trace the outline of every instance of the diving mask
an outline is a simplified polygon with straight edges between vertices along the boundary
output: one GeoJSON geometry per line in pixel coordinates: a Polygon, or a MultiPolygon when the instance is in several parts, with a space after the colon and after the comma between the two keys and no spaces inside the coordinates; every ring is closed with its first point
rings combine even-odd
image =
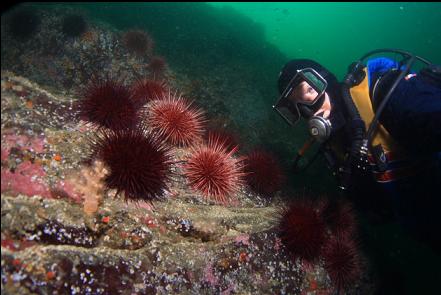
{"type": "Polygon", "coordinates": [[[318,72],[311,68],[305,68],[298,71],[290,81],[275,105],[273,107],[290,125],[294,125],[299,121],[300,117],[310,118],[322,105],[325,97],[325,93],[327,86],[327,82],[318,72]]]}

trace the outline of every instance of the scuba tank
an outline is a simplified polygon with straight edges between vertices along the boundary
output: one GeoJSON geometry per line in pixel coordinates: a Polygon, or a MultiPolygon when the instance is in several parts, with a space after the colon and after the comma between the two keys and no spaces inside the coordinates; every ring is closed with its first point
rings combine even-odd
{"type": "MultiPolygon", "coordinates": [[[[351,131],[351,147],[346,161],[341,170],[342,176],[342,183],[341,188],[344,190],[350,189],[352,176],[356,171],[353,169],[360,169],[365,170],[369,167],[368,158],[368,151],[373,155],[377,166],[381,170],[386,168],[384,156],[381,149],[372,146],[373,135],[377,128],[379,123],[379,119],[392,94],[401,80],[409,73],[412,66],[417,59],[428,65],[427,72],[429,76],[433,79],[433,75],[439,78],[439,67],[435,67],[437,74],[430,68],[431,64],[429,61],[405,51],[393,49],[380,49],[369,52],[357,61],[351,64],[343,83],[342,92],[343,100],[350,117],[351,131]],[[401,63],[405,62],[404,68],[395,79],[381,101],[376,109],[374,117],[367,131],[365,129],[365,123],[362,119],[352,99],[349,88],[360,84],[365,77],[364,66],[364,61],[373,55],[386,52],[398,53],[404,57],[401,63]]],[[[379,101],[374,93],[372,99],[373,102],[379,101]]]]}

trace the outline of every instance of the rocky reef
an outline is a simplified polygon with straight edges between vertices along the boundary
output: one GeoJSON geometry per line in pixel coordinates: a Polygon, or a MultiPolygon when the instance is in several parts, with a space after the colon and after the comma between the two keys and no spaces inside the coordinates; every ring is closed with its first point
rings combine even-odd
{"type": "MultiPolygon", "coordinates": [[[[171,88],[193,97],[199,106],[206,109],[213,125],[225,129],[242,122],[231,120],[245,110],[253,98],[260,95],[252,86],[234,87],[225,84],[223,77],[240,81],[240,71],[215,68],[215,74],[197,80],[158,59],[151,45],[136,45],[136,42],[152,42],[146,36],[133,40],[137,54],[133,55],[125,42],[128,36],[104,23],[81,18],[81,12],[71,9],[38,10],[38,28],[29,28],[33,34],[16,39],[10,29],[11,20],[2,16],[1,131],[1,279],[2,293],[9,294],[267,294],[333,294],[338,291],[325,268],[323,258],[308,262],[292,255],[282,242],[277,230],[280,211],[288,204],[282,190],[271,194],[271,199],[255,194],[245,185],[236,190],[230,202],[219,204],[190,188],[179,164],[173,167],[173,176],[169,179],[162,199],[149,202],[127,200],[102,183],[108,169],[99,162],[90,163],[90,142],[97,130],[78,117],[78,103],[85,86],[92,77],[119,76],[128,85],[140,77],[161,78],[171,88]],[[242,102],[222,101],[222,96],[247,96],[242,102]],[[82,27],[70,28],[77,21],[82,27]]],[[[359,266],[363,271],[361,277],[344,290],[348,294],[369,294],[375,291],[374,279],[364,260],[359,266]]],[[[191,151],[190,147],[180,146],[172,149],[172,161],[180,164],[191,151]]],[[[246,148],[260,141],[257,128],[243,136],[248,139],[246,148]]],[[[242,124],[250,124],[259,113],[248,113],[242,124]]],[[[259,109],[261,101],[252,107],[259,109]]],[[[241,126],[238,132],[251,126],[241,126]]]]}
{"type": "MultiPolygon", "coordinates": [[[[87,138],[91,132],[87,126],[68,115],[72,100],[68,97],[55,96],[37,84],[8,72],[2,72],[2,234],[2,288],[6,293],[99,294],[119,293],[124,294],[195,294],[237,294],[331,294],[332,284],[321,263],[311,264],[292,258],[283,245],[274,228],[277,223],[276,215],[285,202],[276,197],[268,201],[243,189],[236,197],[236,201],[228,205],[219,205],[205,200],[202,196],[188,188],[184,178],[177,173],[170,184],[170,190],[165,201],[156,201],[152,204],[127,202],[122,198],[115,198],[111,192],[103,193],[96,184],[97,174],[85,174],[81,180],[76,172],[87,167],[84,162],[87,151],[87,138]],[[87,205],[97,192],[101,192],[98,208],[90,215],[87,205]]],[[[178,159],[185,153],[185,148],[178,148],[173,155],[178,159]]],[[[353,289],[358,291],[362,284],[357,282],[353,289]]]]}

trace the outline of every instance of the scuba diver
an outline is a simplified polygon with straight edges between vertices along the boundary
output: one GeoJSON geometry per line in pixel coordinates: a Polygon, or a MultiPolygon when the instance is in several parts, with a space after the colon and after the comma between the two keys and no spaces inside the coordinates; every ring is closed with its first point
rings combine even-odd
{"type": "Polygon", "coordinates": [[[387,49],[380,49],[368,53],[349,66],[348,73],[341,84],[332,73],[315,61],[307,59],[290,60],[281,70],[278,81],[280,97],[273,107],[290,125],[295,125],[302,117],[306,120],[311,137],[297,155],[295,166],[313,141],[320,143],[318,153],[323,154],[329,167],[338,180],[340,190],[359,207],[370,210],[385,206],[389,207],[399,223],[409,230],[412,235],[439,250],[441,245],[441,66],[432,64],[425,59],[403,50],[387,49]],[[423,64],[423,68],[417,72],[412,68],[417,61],[423,64]],[[384,56],[392,53],[401,60],[395,60],[384,56]],[[381,53],[383,57],[373,57],[381,53]]]}

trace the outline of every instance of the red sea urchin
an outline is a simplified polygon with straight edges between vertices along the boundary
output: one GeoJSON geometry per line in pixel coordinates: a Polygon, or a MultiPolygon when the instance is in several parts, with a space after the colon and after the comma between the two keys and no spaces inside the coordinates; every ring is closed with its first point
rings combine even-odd
{"type": "Polygon", "coordinates": [[[139,30],[131,30],[133,31],[128,31],[124,33],[123,38],[123,42],[128,51],[140,57],[144,55],[150,55],[153,49],[153,41],[149,34],[143,31],[139,30]]]}
{"type": "Polygon", "coordinates": [[[79,112],[79,116],[93,125],[100,127],[105,127],[114,130],[120,130],[130,128],[134,126],[138,123],[138,109],[132,99],[132,95],[130,89],[119,82],[112,79],[108,78],[104,80],[94,79],[85,90],[83,96],[78,105],[79,112]]]}
{"type": "Polygon", "coordinates": [[[165,96],[167,92],[165,82],[161,81],[146,79],[139,79],[134,83],[132,87],[133,99],[135,102],[135,104],[141,106],[150,101],[156,99],[160,99],[165,96]]]}
{"type": "Polygon", "coordinates": [[[250,153],[247,157],[245,161],[245,170],[246,176],[245,178],[248,184],[253,191],[261,195],[271,195],[275,192],[280,189],[285,177],[281,169],[274,156],[267,152],[261,150],[257,150],[250,153]]]}
{"type": "Polygon", "coordinates": [[[213,199],[217,202],[226,203],[232,193],[236,192],[243,183],[243,166],[242,159],[233,158],[233,154],[237,151],[237,147],[228,151],[218,137],[213,136],[209,138],[207,145],[201,145],[194,148],[186,164],[184,164],[184,173],[188,180],[190,186],[196,190],[200,191],[206,198],[213,199]]]}
{"type": "Polygon", "coordinates": [[[356,244],[352,241],[347,239],[331,239],[323,250],[324,266],[334,284],[338,290],[342,290],[350,285],[360,277],[361,270],[360,266],[361,264],[361,260],[357,250],[356,244]]]}
{"type": "Polygon", "coordinates": [[[333,200],[323,201],[324,203],[323,207],[321,211],[321,215],[324,221],[334,236],[341,238],[353,238],[355,234],[357,225],[356,218],[352,206],[347,202],[340,200],[337,201],[333,200]]]}
{"type": "Polygon", "coordinates": [[[159,136],[172,145],[184,146],[188,146],[192,144],[196,141],[202,138],[203,132],[203,111],[194,107],[179,95],[173,94],[169,92],[165,97],[159,100],[154,100],[148,108],[148,112],[146,115],[146,124],[154,130],[159,136]]]}
{"type": "Polygon", "coordinates": [[[210,128],[205,133],[204,138],[207,142],[210,137],[218,137],[219,141],[220,142],[224,145],[228,152],[229,151],[239,146],[239,136],[235,133],[229,131],[223,128],[216,127],[216,128],[212,127],[210,128]]]}
{"type": "Polygon", "coordinates": [[[151,59],[148,66],[150,70],[154,77],[159,77],[163,74],[167,64],[164,58],[160,56],[155,56],[151,58],[151,59]]]}
{"type": "Polygon", "coordinates": [[[306,200],[296,200],[282,211],[278,227],[279,234],[283,244],[285,245],[288,251],[296,257],[299,257],[311,262],[318,258],[321,252],[322,247],[326,239],[326,227],[312,201],[306,200]]]}
{"type": "Polygon", "coordinates": [[[144,128],[139,128],[121,131],[104,131],[100,133],[97,140],[94,145],[94,153],[98,158],[102,160],[107,167],[109,172],[105,178],[105,184],[108,189],[116,189],[118,194],[123,192],[126,200],[141,201],[150,201],[161,198],[167,188],[167,182],[171,174],[171,167],[172,161],[170,151],[164,144],[155,137],[145,132],[144,128]]]}

